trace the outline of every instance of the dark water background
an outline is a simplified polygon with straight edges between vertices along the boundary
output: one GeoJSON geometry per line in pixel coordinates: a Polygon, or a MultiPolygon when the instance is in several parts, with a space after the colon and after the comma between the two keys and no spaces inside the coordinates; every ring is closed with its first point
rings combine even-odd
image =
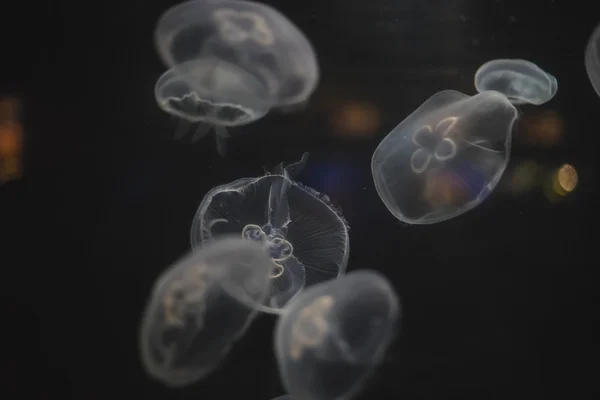
{"type": "Polygon", "coordinates": [[[351,227],[351,254],[348,269],[373,268],[386,273],[401,297],[404,311],[400,334],[383,366],[375,374],[361,399],[422,399],[593,398],[597,391],[597,287],[593,279],[597,267],[598,157],[600,102],[584,70],[584,47],[600,15],[593,2],[536,0],[526,1],[464,0],[460,1],[374,0],[268,1],[295,22],[313,42],[322,68],[322,82],[304,113],[285,115],[270,114],[230,141],[230,156],[219,158],[210,137],[195,144],[170,139],[175,126],[155,105],[152,86],[164,69],[153,48],[152,33],[157,17],[175,1],[119,1],[85,2],[47,1],[2,4],[1,92],[22,97],[25,144],[24,179],[0,186],[1,280],[7,310],[1,323],[3,335],[3,382],[18,392],[6,398],[113,399],[117,397],[187,399],[270,399],[283,393],[272,352],[273,317],[261,317],[222,368],[206,380],[182,391],[171,391],[148,379],[141,369],[136,345],[138,320],[151,285],[161,270],[188,250],[190,221],[205,193],[217,184],[262,173],[282,161],[296,161],[305,150],[311,153],[307,169],[297,179],[329,196],[342,210],[351,227]],[[557,97],[540,107],[522,107],[509,168],[495,192],[479,207],[455,219],[429,226],[407,226],[396,221],[377,197],[370,172],[370,157],[382,137],[435,92],[448,88],[475,95],[473,76],[479,65],[493,58],[523,58],[534,62],[558,78],[557,97]],[[547,175],[566,162],[576,169],[580,180],[574,192],[558,200],[548,197],[541,185],[517,196],[511,188],[513,169],[527,160],[535,162],[547,175]],[[354,129],[347,109],[355,110],[372,124],[354,129]]]}

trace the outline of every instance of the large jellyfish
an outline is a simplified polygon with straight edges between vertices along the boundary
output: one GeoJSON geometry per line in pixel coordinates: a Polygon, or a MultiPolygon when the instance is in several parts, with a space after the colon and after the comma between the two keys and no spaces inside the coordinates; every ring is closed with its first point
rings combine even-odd
{"type": "Polygon", "coordinates": [[[306,286],[337,277],[345,272],[349,253],[348,226],[341,214],[331,203],[328,197],[312,189],[292,180],[304,167],[309,154],[305,153],[300,161],[285,167],[281,166],[276,169],[275,173],[253,178],[244,178],[214,188],[206,194],[199,207],[191,226],[191,243],[194,250],[203,243],[225,234],[236,234],[245,239],[262,243],[267,248],[276,267],[273,271],[271,289],[266,303],[256,306],[264,312],[277,313],[294,296],[306,286]]]}
{"type": "Polygon", "coordinates": [[[254,304],[264,301],[269,289],[269,280],[273,264],[261,245],[237,237],[220,239],[209,244],[196,253],[188,255],[167,269],[157,280],[153,288],[142,318],[140,333],[140,347],[143,366],[150,376],[169,386],[182,387],[201,379],[215,370],[230,350],[233,342],[243,335],[256,314],[254,304]]]}
{"type": "Polygon", "coordinates": [[[310,43],[301,31],[281,13],[262,3],[232,0],[195,0],[179,4],[169,9],[160,17],[155,30],[155,40],[158,53],[177,80],[188,83],[185,90],[190,101],[197,109],[195,120],[204,122],[210,126],[219,126],[222,132],[226,127],[249,123],[262,117],[272,108],[289,108],[306,103],[318,84],[319,70],[315,53],[310,43]],[[233,113],[234,117],[223,114],[233,113]]]}
{"type": "Polygon", "coordinates": [[[306,289],[287,305],[275,328],[275,351],[281,377],[285,388],[292,399],[330,400],[335,399],[350,399],[360,390],[368,377],[381,362],[395,335],[400,317],[400,305],[397,295],[385,277],[374,271],[363,270],[349,273],[336,280],[321,283],[306,289]]]}
{"type": "Polygon", "coordinates": [[[558,89],[558,84],[556,78],[552,75],[546,72],[530,61],[519,59],[495,59],[487,62],[480,66],[476,72],[474,80],[475,86],[478,92],[494,90],[504,94],[514,104],[529,104],[540,105],[546,103],[554,97],[558,89]]]}
{"type": "Polygon", "coordinates": [[[592,85],[599,97],[600,95],[600,24],[597,25],[590,38],[586,47],[585,58],[585,64],[588,76],[592,85]]]}
{"type": "Polygon", "coordinates": [[[450,89],[434,94],[386,136],[374,152],[371,165],[375,187],[381,199],[392,214],[401,221],[413,224],[431,224],[455,217],[473,208],[482,202],[496,186],[505,169],[509,159],[512,127],[517,117],[517,110],[503,94],[488,90],[472,97],[450,89]]]}

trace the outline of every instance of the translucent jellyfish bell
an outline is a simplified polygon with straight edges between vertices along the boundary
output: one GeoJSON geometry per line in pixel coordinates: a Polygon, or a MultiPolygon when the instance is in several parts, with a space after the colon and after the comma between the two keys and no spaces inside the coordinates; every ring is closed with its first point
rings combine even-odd
{"type": "Polygon", "coordinates": [[[429,224],[453,218],[475,207],[487,197],[497,184],[505,169],[509,159],[512,127],[517,117],[517,110],[502,93],[488,90],[472,97],[451,89],[434,94],[388,134],[374,152],[371,165],[375,186],[380,197],[391,213],[400,220],[412,224],[429,224]]]}
{"type": "Polygon", "coordinates": [[[376,272],[364,270],[349,273],[336,280],[321,283],[308,288],[291,301],[278,321],[275,330],[275,351],[280,373],[285,389],[292,399],[329,400],[351,398],[361,389],[367,378],[381,362],[395,334],[400,316],[400,304],[397,296],[386,278],[376,272]]]}
{"type": "Polygon", "coordinates": [[[182,76],[177,69],[172,68],[164,73],[158,80],[155,86],[155,97],[160,108],[179,120],[179,126],[174,136],[176,140],[180,139],[189,131],[192,125],[197,125],[191,142],[195,142],[206,135],[210,130],[214,128],[218,152],[223,156],[226,151],[226,138],[230,136],[227,127],[239,126],[253,122],[263,116],[266,110],[259,111],[247,108],[240,104],[232,103],[220,103],[209,98],[201,98],[198,94],[182,76]]]}
{"type": "Polygon", "coordinates": [[[475,75],[475,86],[478,92],[494,90],[504,94],[514,104],[529,104],[540,105],[546,103],[554,97],[558,89],[558,84],[555,77],[539,68],[536,64],[522,59],[499,59],[489,61],[480,66],[475,75]]]}
{"type": "Polygon", "coordinates": [[[262,311],[276,313],[293,297],[305,287],[321,281],[335,278],[345,272],[349,251],[348,227],[340,212],[332,205],[328,197],[291,179],[304,168],[309,154],[305,153],[300,161],[285,168],[279,167],[274,174],[251,178],[244,178],[214,188],[205,195],[192,222],[191,235],[192,248],[197,249],[203,243],[223,235],[236,234],[246,240],[261,243],[268,251],[274,266],[271,277],[271,290],[265,303],[257,306],[262,311]]]}
{"type": "Polygon", "coordinates": [[[588,76],[596,93],[600,96],[600,23],[595,29],[590,37],[590,38],[586,47],[585,60],[585,64],[588,76]]]}
{"type": "Polygon", "coordinates": [[[166,11],[159,19],[155,32],[156,47],[161,58],[169,68],[176,68],[201,98],[218,103],[237,104],[258,114],[263,114],[273,107],[285,107],[304,102],[309,98],[318,83],[319,70],[315,53],[307,38],[295,25],[279,12],[265,4],[248,1],[226,0],[195,0],[179,4],[166,11]]]}
{"type": "Polygon", "coordinates": [[[169,386],[182,387],[201,379],[215,370],[230,350],[233,342],[244,334],[256,314],[253,305],[264,300],[268,292],[272,263],[262,247],[255,243],[236,237],[214,241],[195,253],[188,255],[167,269],[156,281],[143,314],[139,338],[143,366],[149,375],[169,386]]]}

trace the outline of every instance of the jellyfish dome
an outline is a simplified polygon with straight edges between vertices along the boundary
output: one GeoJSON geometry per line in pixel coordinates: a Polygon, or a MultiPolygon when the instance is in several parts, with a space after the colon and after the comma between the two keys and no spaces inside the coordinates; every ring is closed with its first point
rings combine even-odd
{"type": "Polygon", "coordinates": [[[600,96],[600,24],[597,25],[589,39],[586,49],[585,56],[585,64],[587,73],[591,83],[598,96],[600,96]]]}
{"type": "Polygon", "coordinates": [[[202,379],[215,370],[232,348],[233,342],[243,336],[256,314],[253,304],[263,300],[268,293],[272,262],[261,246],[237,237],[220,239],[205,246],[199,251],[187,255],[167,269],[157,280],[153,287],[142,317],[139,341],[143,366],[151,377],[171,387],[183,387],[202,379]]]}
{"type": "Polygon", "coordinates": [[[487,91],[471,96],[452,90],[444,90],[433,95],[388,134],[381,142],[373,154],[371,165],[376,190],[389,211],[399,220],[412,224],[430,224],[453,218],[475,207],[488,197],[499,181],[509,160],[512,128],[518,112],[505,95],[495,91],[487,91]]]}
{"type": "Polygon", "coordinates": [[[269,109],[279,106],[288,106],[304,102],[309,98],[318,83],[319,69],[313,48],[302,32],[282,14],[265,4],[248,1],[226,0],[193,0],[172,7],[160,17],[155,30],[155,42],[159,55],[168,68],[175,68],[183,79],[189,83],[199,98],[217,104],[234,104],[257,115],[265,114],[269,109]]]}
{"type": "Polygon", "coordinates": [[[214,188],[206,194],[195,215],[191,229],[191,244],[193,249],[198,249],[204,243],[224,235],[236,234],[244,239],[261,243],[271,257],[274,267],[271,277],[271,290],[265,302],[257,308],[264,312],[280,313],[285,304],[305,287],[323,281],[336,278],[345,272],[349,253],[348,225],[339,211],[331,203],[327,196],[292,180],[302,169],[306,162],[307,156],[306,152],[300,161],[284,168],[280,166],[274,174],[251,178],[244,178],[214,188]]]}
{"type": "Polygon", "coordinates": [[[308,288],[291,301],[278,321],[275,330],[275,341],[274,346],[280,374],[285,388],[291,398],[316,400],[349,399],[355,396],[382,360],[396,333],[401,310],[399,300],[392,286],[386,278],[375,271],[359,270],[348,274],[336,280],[321,283],[308,288]]]}
{"type": "Polygon", "coordinates": [[[533,63],[529,61],[520,59],[495,59],[487,62],[480,66],[476,72],[474,79],[475,86],[478,92],[489,91],[493,90],[504,94],[515,105],[528,104],[540,105],[546,103],[554,97],[558,89],[558,83],[556,78],[533,63]]]}

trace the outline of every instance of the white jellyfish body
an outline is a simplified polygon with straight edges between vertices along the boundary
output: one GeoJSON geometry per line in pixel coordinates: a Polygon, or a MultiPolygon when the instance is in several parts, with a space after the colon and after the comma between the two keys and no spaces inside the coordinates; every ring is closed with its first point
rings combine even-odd
{"type": "Polygon", "coordinates": [[[390,212],[399,220],[413,224],[431,224],[455,217],[475,207],[488,197],[499,181],[509,161],[512,126],[517,117],[517,110],[502,93],[487,90],[472,97],[453,90],[444,90],[433,95],[388,134],[381,142],[373,154],[371,164],[374,183],[380,197],[390,212]]]}
{"type": "Polygon", "coordinates": [[[203,199],[193,220],[191,231],[191,248],[196,249],[204,243],[222,235],[238,234],[245,239],[261,243],[272,259],[271,291],[261,310],[272,313],[279,313],[281,308],[304,288],[318,282],[338,277],[345,272],[349,253],[348,224],[327,197],[291,179],[304,167],[307,156],[306,152],[301,161],[284,168],[280,167],[276,173],[254,178],[245,178],[213,188],[203,199]]]}
{"type": "Polygon", "coordinates": [[[157,81],[155,87],[155,97],[158,105],[161,109],[179,120],[179,125],[174,135],[174,139],[180,139],[185,136],[192,126],[197,125],[191,142],[195,142],[206,135],[212,128],[215,133],[217,149],[222,156],[226,154],[226,140],[230,135],[226,128],[238,126],[250,123],[263,116],[266,111],[262,111],[245,107],[236,103],[223,103],[213,102],[209,99],[201,99],[189,84],[176,69],[172,68],[165,72],[157,81]]]}
{"type": "Polygon", "coordinates": [[[592,85],[599,97],[600,95],[600,24],[596,26],[596,27],[590,37],[585,52],[585,65],[588,76],[592,85]]]}
{"type": "Polygon", "coordinates": [[[400,314],[400,303],[395,291],[385,277],[374,271],[363,270],[349,273],[336,280],[320,283],[304,290],[287,305],[275,328],[275,351],[281,377],[285,388],[291,399],[329,400],[334,399],[350,399],[362,388],[366,380],[381,362],[396,333],[400,314]]]}
{"type": "Polygon", "coordinates": [[[183,387],[203,378],[215,370],[230,350],[233,342],[243,336],[256,314],[253,304],[263,301],[268,293],[272,263],[262,247],[255,243],[236,237],[223,239],[212,242],[193,254],[189,254],[171,266],[156,280],[142,317],[139,340],[142,363],[146,372],[153,378],[171,387],[183,387]]]}
{"type": "Polygon", "coordinates": [[[226,0],[193,0],[173,6],[160,17],[155,30],[155,44],[161,59],[178,79],[187,83],[189,92],[204,103],[210,104],[209,109],[223,107],[236,113],[242,109],[243,118],[232,124],[230,119],[220,117],[219,112],[205,115],[200,120],[212,126],[226,127],[249,123],[263,116],[272,108],[281,107],[286,108],[305,103],[316,88],[319,78],[319,70],[315,53],[307,38],[295,25],[279,12],[265,4],[248,1],[226,0]]]}
{"type": "Polygon", "coordinates": [[[529,61],[520,59],[495,59],[487,62],[480,66],[476,72],[474,80],[475,86],[478,92],[494,90],[503,94],[514,104],[529,104],[540,105],[546,103],[554,97],[558,89],[558,83],[556,78],[533,63],[529,61]]]}

